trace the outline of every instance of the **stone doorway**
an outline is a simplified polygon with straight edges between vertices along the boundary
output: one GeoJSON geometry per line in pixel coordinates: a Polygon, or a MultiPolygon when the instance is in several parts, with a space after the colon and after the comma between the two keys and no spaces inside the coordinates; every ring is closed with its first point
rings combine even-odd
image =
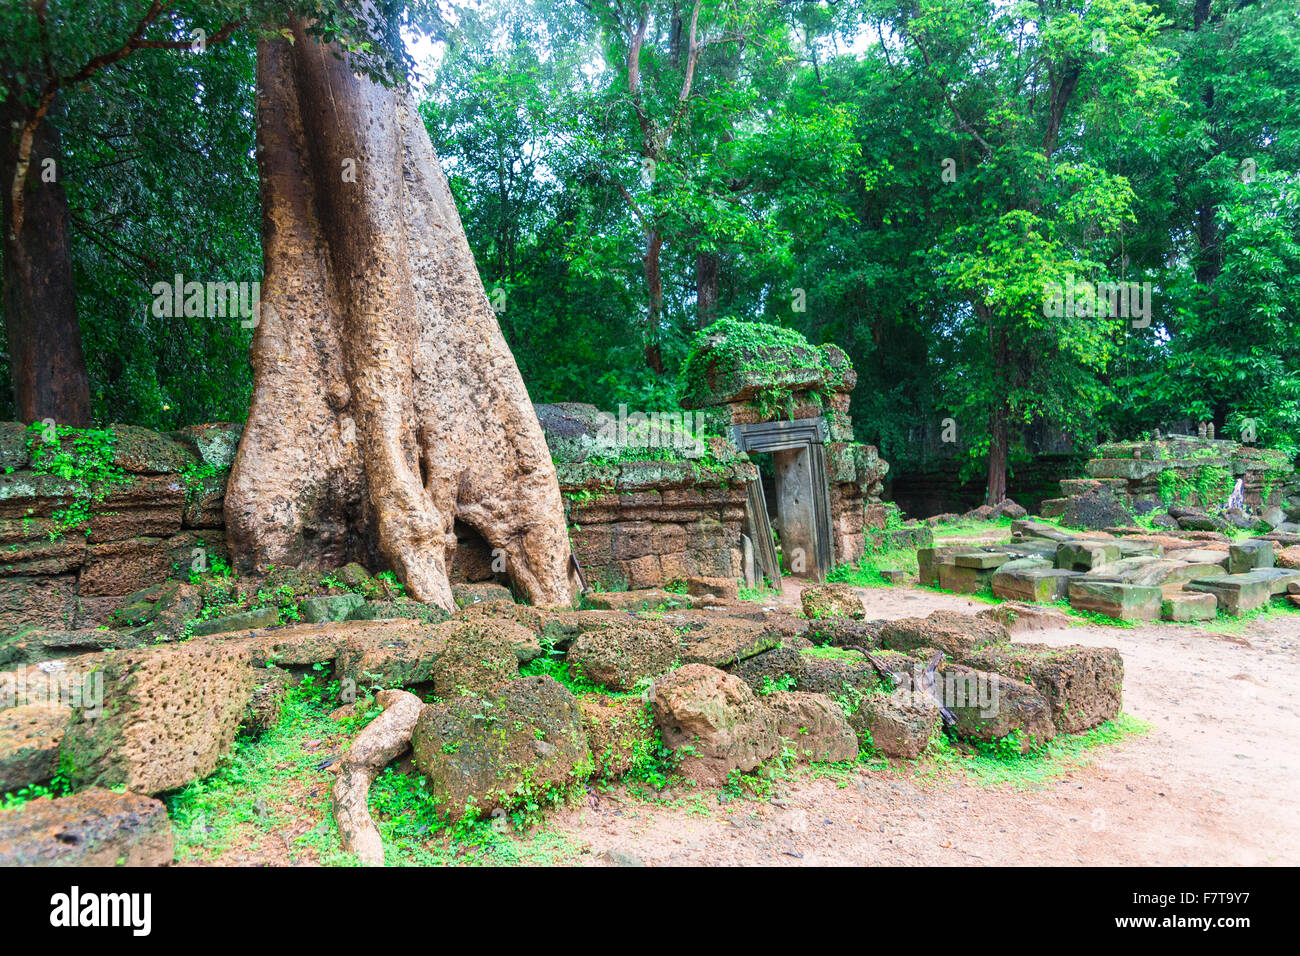
{"type": "Polygon", "coordinates": [[[780,556],[791,576],[821,582],[832,566],[833,535],[825,443],[827,431],[825,419],[819,418],[731,426],[731,439],[738,448],[750,454],[772,454],[774,489],[770,504],[764,492],[762,473],[751,485],[748,499],[749,521],[757,566],[778,587],[782,574],[780,556]],[[781,553],[778,558],[772,535],[773,525],[778,531],[781,553]]]}

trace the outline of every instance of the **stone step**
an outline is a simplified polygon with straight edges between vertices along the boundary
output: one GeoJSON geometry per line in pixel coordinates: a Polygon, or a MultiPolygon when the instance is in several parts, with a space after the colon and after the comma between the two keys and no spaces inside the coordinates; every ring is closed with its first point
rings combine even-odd
{"type": "Polygon", "coordinates": [[[1120,583],[1090,580],[1084,575],[1071,580],[1068,586],[1069,602],[1076,610],[1091,611],[1122,620],[1134,621],[1158,619],[1161,612],[1163,595],[1159,588],[1120,583]]]}

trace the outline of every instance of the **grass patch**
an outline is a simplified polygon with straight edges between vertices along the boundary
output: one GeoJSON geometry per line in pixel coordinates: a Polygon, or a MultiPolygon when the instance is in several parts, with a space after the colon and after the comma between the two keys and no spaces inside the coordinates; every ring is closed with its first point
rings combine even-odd
{"type": "Polygon", "coordinates": [[[1113,745],[1150,732],[1153,725],[1125,713],[1081,734],[1059,735],[1047,744],[1024,755],[1013,755],[997,752],[996,748],[977,749],[968,753],[954,746],[945,738],[934,749],[934,763],[929,767],[917,767],[922,775],[957,772],[982,785],[994,786],[1001,785],[1031,789],[1045,785],[1091,762],[1098,748],[1113,745]]]}
{"type": "MultiPolygon", "coordinates": [[[[372,702],[358,701],[359,717],[341,722],[328,716],[335,704],[322,698],[309,683],[290,696],[278,725],[258,739],[241,738],[223,767],[210,776],[163,797],[173,826],[176,860],[218,864],[238,863],[264,856],[274,862],[356,866],[356,858],[343,852],[331,809],[331,792],[335,778],[328,767],[342,755],[362,726],[379,711],[372,702]]],[[[504,820],[474,820],[451,825],[441,820],[421,776],[388,767],[371,788],[370,808],[384,842],[387,865],[504,865],[549,863],[576,850],[543,826],[512,834],[504,820]]]]}
{"type": "Polygon", "coordinates": [[[1280,617],[1291,617],[1300,615],[1300,607],[1295,606],[1284,600],[1275,599],[1264,606],[1237,617],[1220,612],[1214,620],[1202,622],[1186,622],[1179,626],[1193,627],[1219,634],[1230,636],[1237,636],[1264,620],[1280,617]]]}
{"type": "Polygon", "coordinates": [[[908,548],[874,550],[869,549],[859,561],[837,566],[827,573],[827,582],[844,583],[859,587],[879,587],[890,586],[889,582],[885,580],[879,571],[892,569],[903,570],[913,581],[919,573],[916,550],[908,548]]]}

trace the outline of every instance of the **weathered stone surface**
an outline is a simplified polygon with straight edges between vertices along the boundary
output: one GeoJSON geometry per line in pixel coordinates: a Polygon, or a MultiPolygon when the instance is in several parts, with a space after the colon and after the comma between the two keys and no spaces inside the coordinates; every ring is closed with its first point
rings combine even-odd
{"type": "Polygon", "coordinates": [[[733,601],[739,599],[739,583],[734,579],[719,577],[696,577],[688,577],[686,581],[689,595],[698,597],[711,596],[724,600],[733,601]]]}
{"type": "Polygon", "coordinates": [[[757,694],[784,685],[801,686],[806,682],[805,658],[798,649],[790,646],[780,646],[743,660],[732,666],[730,672],[746,682],[757,694]]]}
{"type": "Polygon", "coordinates": [[[1007,629],[998,622],[952,611],[934,611],[926,618],[905,618],[887,622],[880,631],[881,643],[887,649],[905,652],[921,648],[939,648],[953,658],[960,659],[975,650],[989,645],[1007,643],[1010,638],[1007,629]]]}
{"type": "Polygon", "coordinates": [[[512,679],[490,696],[465,695],[424,709],[412,736],[415,764],[429,779],[430,791],[441,812],[453,819],[487,813],[498,807],[509,810],[552,789],[563,788],[585,779],[591,773],[593,764],[577,699],[567,688],[547,676],[512,679]]]}
{"type": "Polygon", "coordinates": [[[1077,610],[1090,611],[1123,620],[1157,620],[1160,614],[1162,598],[1160,588],[1093,580],[1086,577],[1074,578],[1069,585],[1069,599],[1071,606],[1077,610]]]}
{"type": "Polygon", "coordinates": [[[872,621],[835,618],[833,619],[816,621],[808,628],[807,637],[815,644],[839,647],[869,649],[881,647],[880,633],[887,622],[879,620],[872,621]]]}
{"type": "Polygon", "coordinates": [[[246,630],[272,627],[279,624],[280,615],[277,607],[266,607],[208,619],[196,622],[192,630],[194,636],[203,636],[228,633],[246,630]]]}
{"type": "Polygon", "coordinates": [[[498,584],[484,582],[480,583],[456,585],[452,590],[454,600],[457,606],[462,608],[472,604],[488,602],[509,601],[513,602],[513,595],[508,588],[498,584]]]}
{"type": "Polygon", "coordinates": [[[940,587],[939,570],[944,560],[952,555],[968,549],[958,546],[941,546],[917,549],[918,563],[918,582],[921,586],[940,587]]]}
{"type": "Polygon", "coordinates": [[[1219,576],[1227,572],[1219,565],[1200,562],[1189,562],[1181,558],[1177,559],[1156,559],[1131,568],[1119,576],[1122,582],[1151,587],[1162,587],[1173,584],[1178,584],[1197,578],[1219,576]]]}
{"type": "Polygon", "coordinates": [[[1069,582],[1078,572],[1045,567],[1009,571],[1001,569],[992,577],[991,586],[994,594],[1007,600],[1032,603],[1051,604],[1066,597],[1069,582]]]}
{"type": "Polygon", "coordinates": [[[852,587],[846,584],[831,583],[804,587],[800,595],[801,603],[806,617],[814,620],[837,617],[862,617],[865,612],[862,602],[852,587]]]}
{"type": "Polygon", "coordinates": [[[1161,615],[1162,620],[1174,622],[1189,622],[1213,620],[1218,616],[1218,602],[1216,596],[1210,593],[1197,593],[1186,591],[1171,592],[1167,590],[1164,594],[1161,615]]]}
{"type": "Polygon", "coordinates": [[[604,780],[616,780],[633,770],[639,761],[652,755],[656,740],[654,723],[645,702],[638,698],[616,699],[597,694],[586,694],[578,698],[583,728],[586,735],[595,767],[593,775],[604,780]]]}
{"type": "Polygon", "coordinates": [[[1234,574],[1260,569],[1273,567],[1275,556],[1274,548],[1271,542],[1255,539],[1232,544],[1229,550],[1229,572],[1234,574]]]}
{"type": "Polygon", "coordinates": [[[803,663],[803,672],[797,683],[798,690],[824,694],[836,699],[846,696],[852,697],[879,687],[881,682],[874,668],[861,651],[848,648],[816,648],[800,650],[803,663]]]}
{"type": "Polygon", "coordinates": [[[347,621],[368,621],[402,619],[414,620],[429,623],[439,623],[450,618],[448,612],[436,605],[423,603],[408,599],[382,600],[367,600],[357,606],[348,614],[347,621]]]}
{"type": "Polygon", "coordinates": [[[608,624],[602,628],[584,633],[576,639],[566,655],[569,663],[576,666],[583,677],[615,691],[631,691],[643,681],[665,672],[675,663],[681,650],[681,638],[671,627],[659,622],[638,620],[608,624]]]}
{"type": "Polygon", "coordinates": [[[702,664],[688,664],[656,680],[652,689],[652,710],[664,743],[679,754],[681,771],[688,778],[707,785],[723,785],[732,770],[750,771],[777,753],[778,738],[771,714],[742,680],[702,664]]]}
{"type": "Polygon", "coordinates": [[[763,701],[773,713],[776,733],[800,762],[839,762],[856,760],[859,749],[856,734],[847,721],[841,709],[829,696],[806,692],[778,691],[766,696],[763,701]]]}
{"type": "Polygon", "coordinates": [[[601,610],[641,611],[663,609],[688,608],[694,606],[694,600],[686,595],[665,591],[661,589],[643,589],[639,590],[589,593],[585,596],[585,601],[591,608],[601,610]]]}
{"type": "Polygon", "coordinates": [[[254,682],[248,705],[240,725],[240,732],[255,737],[273,729],[279,721],[284,705],[290,693],[290,681],[288,672],[275,668],[263,668],[254,670],[254,682]]]}
{"type": "Polygon", "coordinates": [[[50,780],[57,773],[59,748],[70,717],[70,709],[57,703],[26,704],[0,711],[0,794],[50,780]]]}
{"type": "Polygon", "coordinates": [[[173,861],[173,843],[171,826],[163,802],[133,793],[116,793],[106,789],[93,788],[58,798],[41,797],[10,810],[0,810],[0,866],[166,866],[173,861]]]}
{"type": "Polygon", "coordinates": [[[431,671],[435,694],[445,699],[465,694],[486,696],[495,693],[504,683],[518,676],[519,662],[513,643],[506,636],[507,629],[518,629],[524,642],[532,642],[533,635],[511,622],[481,622],[481,626],[456,623],[462,626],[440,626],[448,635],[445,647],[434,663],[431,671]]]}
{"type": "Polygon", "coordinates": [[[1058,547],[1056,558],[1056,567],[1065,570],[1085,572],[1094,570],[1118,561],[1122,555],[1118,542],[1108,542],[1078,541],[1063,543],[1058,547]]]}
{"type": "Polygon", "coordinates": [[[1056,733],[1050,706],[1038,690],[1021,681],[959,665],[944,665],[940,670],[943,701],[953,712],[957,719],[954,729],[959,736],[991,743],[1018,730],[1020,752],[1024,753],[1051,740],[1056,733]]]}
{"type": "Polygon", "coordinates": [[[891,757],[914,760],[924,751],[936,734],[940,732],[941,718],[938,704],[931,695],[925,692],[900,688],[890,693],[875,693],[867,695],[849,720],[861,735],[865,746],[891,757]]]}
{"type": "Polygon", "coordinates": [[[298,604],[298,610],[303,622],[316,623],[347,620],[361,606],[365,604],[365,600],[360,594],[350,593],[314,597],[305,599],[298,604]]]}
{"type": "Polygon", "coordinates": [[[968,656],[963,663],[982,671],[994,672],[1032,686],[1047,700],[1056,729],[1064,733],[1079,733],[1117,716],[1122,708],[1123,661],[1117,649],[1078,645],[1055,647],[1038,644],[1011,644],[982,649],[968,656]]]}
{"type": "Polygon", "coordinates": [[[1275,556],[1275,564],[1279,567],[1290,569],[1300,569],[1300,545],[1292,545],[1285,548],[1275,556]]]}
{"type": "MultiPolygon", "coordinates": [[[[1104,488],[1069,498],[1061,519],[1063,524],[1075,528],[1098,530],[1118,525],[1127,525],[1132,523],[1133,517],[1131,513],[1120,500],[1108,490],[1104,488]]],[[[1118,477],[1112,475],[1096,477],[1118,477]]]]}
{"type": "Polygon", "coordinates": [[[956,566],[981,570],[995,569],[1011,560],[1009,555],[1001,552],[981,551],[971,551],[952,555],[952,561],[956,566]]]}
{"type": "Polygon", "coordinates": [[[198,457],[190,448],[166,435],[136,426],[117,424],[109,426],[113,436],[113,463],[132,474],[178,474],[188,467],[198,464],[198,457]]]}
{"type": "Polygon", "coordinates": [[[708,622],[705,626],[682,635],[681,660],[686,663],[699,663],[714,667],[724,667],[773,649],[782,643],[783,637],[779,630],[764,623],[732,618],[708,622]]]}
{"type": "Polygon", "coordinates": [[[56,629],[73,628],[77,607],[77,581],[75,575],[59,575],[51,577],[36,576],[0,577],[0,639],[10,636],[24,625],[39,625],[56,629]]]}
{"type": "Polygon", "coordinates": [[[1243,574],[1233,574],[1212,578],[1197,579],[1184,584],[1184,590],[1214,594],[1220,610],[1232,616],[1239,616],[1266,605],[1273,595],[1273,579],[1262,572],[1256,571],[1243,574]]]}
{"type": "Polygon", "coordinates": [[[184,644],[153,649],[108,652],[104,657],[102,714],[85,705],[76,707],[61,749],[61,762],[73,786],[125,786],[132,791],[152,794],[175,788],[210,774],[231,748],[251,694],[253,678],[248,651],[236,645],[184,644]]]}
{"type": "Polygon", "coordinates": [[[989,619],[1002,624],[1013,635],[1029,632],[1064,628],[1071,625],[1071,619],[1059,610],[1012,601],[976,612],[976,617],[989,619]]]}
{"type": "Polygon", "coordinates": [[[939,565],[939,587],[944,590],[960,594],[976,593],[990,586],[995,573],[995,569],[978,569],[959,566],[945,561],[939,565]]]}
{"type": "Polygon", "coordinates": [[[381,637],[361,632],[347,637],[335,663],[335,676],[359,693],[364,688],[394,689],[432,682],[434,666],[447,646],[448,635],[424,628],[381,637]]]}

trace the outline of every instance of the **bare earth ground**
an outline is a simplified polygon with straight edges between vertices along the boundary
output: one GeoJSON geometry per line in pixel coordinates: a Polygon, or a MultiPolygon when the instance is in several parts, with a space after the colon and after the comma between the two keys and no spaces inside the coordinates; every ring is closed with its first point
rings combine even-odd
{"type": "MultiPolygon", "coordinates": [[[[951,773],[934,780],[916,773],[862,769],[846,778],[804,778],[785,786],[772,801],[739,800],[720,806],[707,791],[696,804],[661,806],[604,795],[548,816],[547,827],[580,849],[568,862],[603,865],[622,853],[648,864],[757,865],[1076,865],[1294,865],[1300,862],[1300,614],[1253,621],[1240,635],[1226,636],[1187,626],[1153,625],[1132,629],[1084,625],[1018,635],[1017,641],[1116,646],[1125,657],[1125,712],[1154,725],[1149,733],[1091,751],[1091,762],[1035,789],[985,785],[951,773]]],[[[955,595],[903,588],[860,589],[869,619],[921,616],[938,607],[973,612],[985,606],[955,595]]],[[[797,586],[782,594],[781,603],[797,602],[797,586]]]]}

